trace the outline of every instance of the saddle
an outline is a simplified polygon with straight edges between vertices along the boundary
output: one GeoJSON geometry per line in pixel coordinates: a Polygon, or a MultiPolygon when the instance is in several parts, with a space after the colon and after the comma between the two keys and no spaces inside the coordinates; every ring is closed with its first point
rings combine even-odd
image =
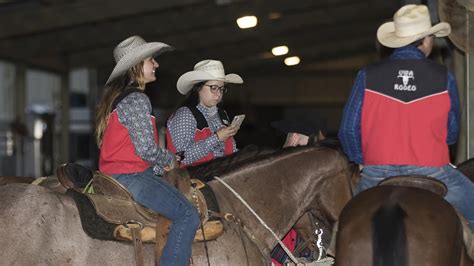
{"type": "MultiPolygon", "coordinates": [[[[112,177],[100,172],[91,170],[76,164],[63,164],[57,168],[57,177],[60,183],[68,189],[72,189],[81,193],[89,199],[97,214],[107,222],[116,225],[113,235],[116,240],[127,241],[133,241],[134,237],[130,228],[139,228],[139,237],[142,242],[156,242],[156,227],[159,214],[147,208],[136,202],[126,188],[118,182],[112,177]]],[[[198,180],[192,180],[194,189],[191,190],[192,195],[184,195],[192,202],[193,202],[199,211],[203,226],[196,232],[195,241],[214,240],[222,234],[223,230],[223,223],[219,220],[209,219],[209,214],[205,197],[201,191],[205,187],[209,189],[206,185],[198,180]],[[201,229],[204,228],[204,235],[201,229]]]]}
{"type": "Polygon", "coordinates": [[[396,176],[385,179],[378,183],[379,186],[389,185],[390,186],[396,186],[413,187],[422,189],[427,190],[436,194],[442,197],[445,197],[447,193],[447,188],[445,184],[438,180],[427,176],[411,175],[405,175],[401,176],[396,176]]]}

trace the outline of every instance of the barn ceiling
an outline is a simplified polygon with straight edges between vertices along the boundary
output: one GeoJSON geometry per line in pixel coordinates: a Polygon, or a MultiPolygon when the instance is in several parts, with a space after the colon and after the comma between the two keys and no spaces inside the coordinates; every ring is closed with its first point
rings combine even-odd
{"type": "Polygon", "coordinates": [[[348,67],[336,62],[353,57],[357,60],[375,52],[375,32],[379,24],[390,17],[400,5],[400,1],[358,0],[152,0],[122,1],[118,0],[0,0],[0,58],[58,72],[66,72],[69,68],[85,66],[101,70],[103,80],[113,67],[112,50],[116,44],[128,36],[137,34],[149,41],[161,41],[176,47],[174,52],[160,58],[159,63],[175,76],[191,69],[197,61],[207,58],[214,58],[224,60],[226,68],[244,75],[273,76],[289,69],[282,62],[284,58],[271,56],[270,51],[273,46],[285,44],[290,48],[289,55],[298,55],[302,62],[291,72],[309,76],[325,70],[324,65],[335,60],[330,66],[336,71],[338,65],[343,69],[348,67]],[[244,31],[238,28],[235,21],[238,17],[249,14],[258,16],[258,26],[244,31]]]}

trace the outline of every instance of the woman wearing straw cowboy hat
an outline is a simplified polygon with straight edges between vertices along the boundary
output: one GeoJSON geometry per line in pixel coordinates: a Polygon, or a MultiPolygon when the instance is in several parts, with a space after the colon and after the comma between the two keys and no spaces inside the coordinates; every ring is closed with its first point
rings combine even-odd
{"type": "Polygon", "coordinates": [[[343,148],[350,160],[364,166],[361,180],[357,188],[358,192],[370,188],[386,177],[398,175],[421,175],[434,177],[447,185],[448,193],[445,199],[462,212],[474,228],[474,185],[469,179],[450,165],[448,145],[456,143],[459,130],[459,102],[456,82],[453,75],[443,66],[426,58],[431,52],[433,45],[433,36],[444,37],[450,33],[450,25],[443,22],[432,26],[427,6],[421,5],[406,5],[395,13],[393,22],[386,23],[379,27],[377,37],[381,44],[388,47],[396,48],[389,59],[366,67],[359,72],[343,113],[339,136],[343,148]]]}
{"type": "Polygon", "coordinates": [[[155,120],[151,113],[152,107],[149,99],[144,92],[145,84],[156,80],[155,71],[159,66],[153,57],[172,48],[166,44],[158,42],[152,42],[148,43],[139,36],[132,36],[119,43],[114,50],[116,65],[107,81],[104,96],[99,105],[96,117],[96,137],[100,149],[99,170],[110,175],[127,188],[137,202],[169,218],[172,223],[160,262],[163,265],[188,265],[191,254],[191,247],[199,222],[199,216],[193,205],[175,188],[159,177],[163,171],[173,169],[174,155],[168,151],[158,146],[158,136],[155,125],[155,120]]]}
{"type": "Polygon", "coordinates": [[[233,137],[239,130],[240,125],[230,125],[228,117],[224,110],[217,107],[220,102],[227,89],[224,84],[229,83],[240,84],[244,82],[238,74],[225,74],[222,62],[214,60],[203,60],[196,64],[193,71],[187,72],[180,77],[177,82],[177,88],[180,93],[184,95],[188,95],[184,103],[169,119],[167,125],[167,141],[168,149],[174,152],[184,153],[183,165],[197,165],[211,160],[215,158],[231,154],[236,151],[236,144],[233,137]]]}

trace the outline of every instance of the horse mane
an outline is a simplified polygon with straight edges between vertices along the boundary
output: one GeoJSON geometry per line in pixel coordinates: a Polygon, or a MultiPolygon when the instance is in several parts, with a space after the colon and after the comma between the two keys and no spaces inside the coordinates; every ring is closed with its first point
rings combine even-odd
{"type": "Polygon", "coordinates": [[[191,166],[187,168],[192,178],[196,178],[205,182],[208,182],[212,180],[214,176],[220,176],[240,168],[248,164],[271,160],[278,156],[288,153],[293,153],[297,150],[312,148],[323,149],[327,148],[340,151],[340,145],[338,139],[324,139],[307,144],[309,145],[304,146],[281,148],[275,148],[261,147],[254,145],[249,145],[229,156],[217,158],[209,162],[195,166],[191,166]]]}
{"type": "Polygon", "coordinates": [[[206,163],[200,165],[187,167],[191,177],[196,178],[205,182],[211,181],[214,176],[220,176],[248,162],[252,161],[257,158],[267,157],[272,154],[281,149],[270,148],[266,147],[261,147],[254,145],[249,145],[238,151],[228,156],[217,158],[213,160],[206,163]]]}
{"type": "MultiPolygon", "coordinates": [[[[317,140],[311,145],[322,148],[327,148],[336,150],[341,151],[341,147],[340,142],[338,139],[334,138],[326,138],[321,140],[317,140]]],[[[310,145],[309,143],[308,145],[310,145]]]]}

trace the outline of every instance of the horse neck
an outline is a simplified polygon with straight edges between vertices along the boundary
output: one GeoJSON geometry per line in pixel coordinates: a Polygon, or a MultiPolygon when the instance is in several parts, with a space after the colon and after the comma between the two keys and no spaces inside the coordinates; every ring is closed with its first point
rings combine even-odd
{"type": "MultiPolygon", "coordinates": [[[[338,151],[306,147],[284,151],[254,162],[245,165],[221,177],[227,183],[237,192],[276,234],[280,238],[284,235],[304,212],[312,208],[310,204],[316,203],[323,180],[333,177],[343,169],[337,162],[342,158],[338,151]]],[[[253,234],[252,238],[259,239],[267,248],[271,249],[277,241],[229,190],[214,181],[212,186],[221,199],[228,203],[229,210],[224,210],[234,213],[253,234]]]]}
{"type": "Polygon", "coordinates": [[[246,163],[249,163],[257,158],[262,157],[275,152],[277,150],[270,148],[264,147],[260,147],[253,145],[247,145],[242,149],[235,153],[231,155],[214,159],[210,161],[200,165],[186,167],[191,176],[207,182],[211,180],[213,176],[218,176],[222,175],[235,168],[246,163]]]}

